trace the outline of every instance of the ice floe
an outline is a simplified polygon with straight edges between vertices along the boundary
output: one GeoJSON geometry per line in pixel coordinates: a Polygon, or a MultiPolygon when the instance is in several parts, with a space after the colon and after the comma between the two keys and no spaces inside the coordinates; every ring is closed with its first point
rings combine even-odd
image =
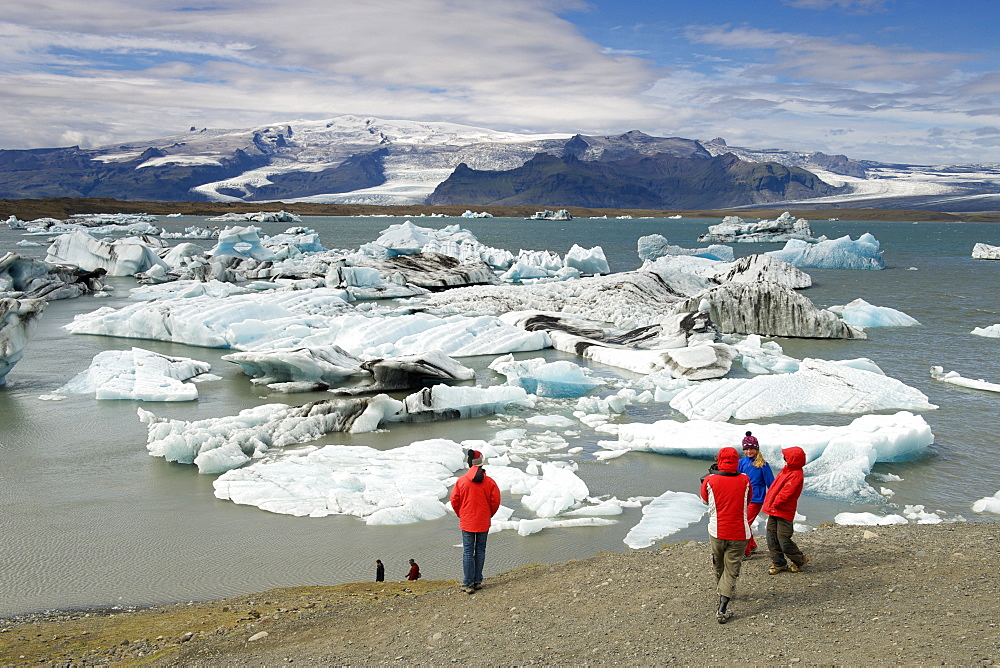
{"type": "Polygon", "coordinates": [[[782,460],[781,450],[792,445],[802,447],[809,462],[804,469],[806,491],[811,494],[853,501],[873,501],[883,498],[865,481],[874,463],[911,460],[924,455],[934,439],[929,426],[922,417],[906,411],[890,415],[864,415],[843,426],[752,424],[743,425],[697,420],[682,422],[663,420],[648,424],[633,423],[618,425],[618,441],[601,441],[609,455],[597,457],[603,459],[635,451],[644,451],[706,459],[714,458],[719,449],[740,442],[745,429],[751,429],[760,441],[762,454],[774,465],[782,460]]]}
{"type": "Polygon", "coordinates": [[[311,402],[301,406],[268,404],[244,410],[237,415],[193,421],[158,418],[150,412],[138,408],[139,420],[148,426],[147,448],[151,455],[163,457],[169,461],[196,465],[201,473],[219,473],[241,466],[274,448],[309,442],[331,432],[359,433],[372,431],[389,422],[422,421],[476,417],[497,413],[511,406],[533,407],[535,400],[519,388],[500,386],[485,388],[438,385],[417,392],[400,401],[383,394],[368,397],[342,398],[311,402]]]}
{"type": "Polygon", "coordinates": [[[879,242],[869,233],[864,233],[855,241],[846,236],[836,239],[823,241],[813,244],[800,240],[794,239],[787,241],[783,249],[769,252],[766,254],[798,267],[809,268],[880,270],[886,268],[879,242]]]}
{"type": "Polygon", "coordinates": [[[838,362],[806,358],[801,361],[797,370],[791,373],[774,375],[759,375],[752,378],[731,378],[701,382],[684,389],[670,401],[670,405],[691,420],[750,420],[800,413],[858,414],[884,410],[932,410],[936,408],[922,392],[884,374],[868,360],[838,362]]]}
{"type": "Polygon", "coordinates": [[[842,306],[830,306],[828,310],[841,316],[844,321],[853,326],[860,327],[889,327],[912,326],[920,324],[917,320],[902,312],[888,307],[873,306],[863,299],[858,298],[842,306]]]}
{"type": "Polygon", "coordinates": [[[697,494],[682,492],[667,491],[643,507],[641,521],[630,529],[623,542],[633,549],[641,549],[652,545],[657,541],[701,520],[708,508],[697,494]]]}
{"type": "Polygon", "coordinates": [[[198,398],[197,386],[192,383],[184,382],[211,370],[211,364],[187,358],[167,356],[134,346],[131,350],[114,350],[104,351],[95,356],[89,368],[78,375],[56,392],[63,393],[95,394],[95,398],[101,400],[131,400],[155,402],[190,401],[198,398]]]}
{"type": "Polygon", "coordinates": [[[930,369],[930,376],[937,380],[968,388],[993,392],[1000,392],[1000,384],[988,382],[982,379],[969,379],[962,376],[954,371],[945,372],[942,366],[932,366],[930,369]]]}

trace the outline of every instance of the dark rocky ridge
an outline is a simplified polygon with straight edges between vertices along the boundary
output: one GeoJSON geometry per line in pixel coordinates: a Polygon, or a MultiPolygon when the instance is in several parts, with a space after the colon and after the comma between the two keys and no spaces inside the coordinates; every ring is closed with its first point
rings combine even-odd
{"type": "Polygon", "coordinates": [[[540,153],[519,168],[503,171],[473,170],[463,163],[459,165],[448,179],[439,185],[427,200],[428,205],[464,203],[473,206],[534,204],[539,206],[562,207],[684,208],[691,209],[729,207],[831,195],[839,191],[806,170],[773,163],[748,163],[731,154],[714,157],[677,157],[664,153],[652,155],[634,155],[615,160],[581,161],[570,152],[561,157],[540,153]]]}

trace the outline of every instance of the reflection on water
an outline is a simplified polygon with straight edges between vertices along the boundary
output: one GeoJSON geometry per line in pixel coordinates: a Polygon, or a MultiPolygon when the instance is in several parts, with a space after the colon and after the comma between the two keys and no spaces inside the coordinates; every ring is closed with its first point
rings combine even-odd
{"type": "MultiPolygon", "coordinates": [[[[225,351],[149,341],[70,335],[61,328],[77,314],[126,303],[132,279],[113,279],[117,295],[110,299],[83,298],[50,303],[37,333],[0,394],[0,544],[0,615],[58,607],[159,603],[213,598],[275,587],[373,579],[375,558],[385,561],[389,580],[404,578],[407,558],[417,559],[426,578],[454,579],[460,574],[460,538],[454,517],[399,527],[370,527],[350,517],[298,518],[278,515],[214,499],[211,476],[200,476],[194,467],[172,464],[145,454],[146,431],[135,416],[139,405],[159,416],[190,420],[229,415],[261,403],[303,403],[326,395],[281,395],[251,386],[235,365],[220,360],[225,351]],[[38,400],[87,367],[98,351],[135,346],[209,362],[222,380],[199,384],[200,401],[179,404],[96,401],[89,395],[71,395],[58,403],[38,400]]],[[[1000,490],[1000,473],[985,464],[1000,454],[994,423],[1000,396],[931,381],[927,369],[936,364],[970,377],[1000,382],[999,340],[969,336],[972,327],[1000,323],[999,262],[975,261],[969,257],[976,241],[1000,245],[995,226],[980,224],[840,223],[813,223],[814,232],[832,237],[871,231],[886,250],[887,271],[811,271],[816,285],[804,293],[820,306],[843,304],[858,297],[904,311],[923,323],[919,328],[873,329],[867,341],[779,341],[789,355],[830,359],[870,357],[890,375],[925,392],[941,409],[924,414],[937,439],[931,456],[913,463],[877,465],[875,471],[902,476],[903,482],[873,484],[893,489],[892,504],[917,504],[972,519],[971,502],[1000,490]]],[[[678,245],[692,247],[711,221],[631,220],[540,223],[509,219],[447,220],[413,219],[417,224],[437,227],[458,222],[486,244],[518,251],[522,244],[563,253],[573,244],[602,246],[613,270],[637,269],[636,239],[657,232],[678,245]]],[[[595,496],[656,496],[667,490],[695,492],[706,462],[640,453],[598,464],[589,457],[602,437],[581,426],[580,435],[567,437],[571,447],[582,446],[579,473],[595,496]]],[[[613,527],[549,530],[525,538],[506,531],[491,537],[487,564],[490,574],[529,563],[561,561],[606,550],[625,550],[622,540],[642,511],[630,508],[613,527]]],[[[330,434],[319,443],[359,444],[386,449],[424,438],[489,439],[499,429],[523,424],[514,416],[432,424],[398,425],[376,434],[330,434]]],[[[352,248],[374,239],[394,218],[309,218],[303,223],[317,230],[328,248],[352,248]]],[[[799,508],[813,526],[844,510],[890,512],[892,507],[852,506],[842,501],[806,497],[799,508]]],[[[634,408],[629,420],[682,419],[664,404],[634,408]]],[[[0,248],[43,258],[45,248],[15,248],[20,235],[0,225],[0,248]]],[[[798,415],[774,422],[806,424],[845,424],[851,417],[798,415]]],[[[667,539],[672,542],[705,537],[703,522],[667,539]]],[[[462,360],[477,369],[481,381],[492,379],[487,357],[462,360]]],[[[202,218],[160,219],[172,231],[203,222],[202,218]]],[[[540,410],[570,414],[574,401],[550,401],[540,410]]],[[[780,247],[769,245],[736,245],[737,256],[780,247]]],[[[283,231],[287,225],[262,224],[267,234],[283,231]]],[[[548,359],[567,358],[561,352],[544,351],[548,359]]],[[[618,375],[616,370],[598,366],[599,373],[618,375]]]]}

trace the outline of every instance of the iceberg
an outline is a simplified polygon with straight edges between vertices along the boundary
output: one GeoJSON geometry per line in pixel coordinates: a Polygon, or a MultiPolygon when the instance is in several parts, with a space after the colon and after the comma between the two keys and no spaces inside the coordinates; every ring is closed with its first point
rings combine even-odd
{"type": "Polygon", "coordinates": [[[1000,490],[997,493],[990,497],[985,497],[974,502],[972,506],[972,511],[979,513],[988,512],[998,514],[1000,514],[1000,490]]]}
{"type": "Polygon", "coordinates": [[[9,252],[0,255],[0,294],[17,299],[42,299],[49,301],[76,297],[105,290],[101,279],[106,272],[102,269],[87,271],[65,265],[55,264],[21,256],[15,253],[9,252]]]}
{"type": "Polygon", "coordinates": [[[685,422],[663,420],[650,424],[623,424],[618,427],[618,442],[600,442],[614,457],[632,451],[644,451],[712,460],[720,448],[739,443],[746,429],[751,429],[761,442],[761,451],[773,467],[782,461],[781,450],[792,445],[802,447],[809,462],[804,469],[805,477],[804,489],[809,494],[858,502],[874,502],[884,498],[865,481],[874,463],[907,461],[921,457],[934,442],[934,436],[923,418],[905,410],[892,415],[864,415],[843,426],[749,424],[743,425],[696,420],[685,422]]]}
{"type": "Polygon", "coordinates": [[[569,468],[550,463],[543,463],[541,467],[542,474],[541,479],[536,481],[528,494],[521,498],[522,505],[532,511],[540,518],[552,518],[577,505],[591,494],[585,482],[576,475],[574,471],[569,468]]]}
{"type": "Polygon", "coordinates": [[[864,233],[855,242],[847,236],[814,244],[794,239],[788,241],[782,250],[768,252],[767,255],[784,261],[797,267],[863,270],[881,270],[886,268],[879,242],[869,233],[864,233]]]}
{"type": "Polygon", "coordinates": [[[301,222],[301,218],[297,215],[281,210],[277,212],[235,213],[229,213],[206,219],[215,222],[279,222],[283,223],[290,222],[301,222]]]}
{"type": "Polygon", "coordinates": [[[96,239],[86,232],[76,231],[57,237],[48,248],[46,262],[73,264],[86,271],[106,270],[108,276],[132,276],[158,265],[168,269],[166,265],[146,242],[136,237],[125,238],[110,243],[96,239]]]}
{"type": "Polygon", "coordinates": [[[623,542],[634,550],[649,547],[657,541],[700,521],[707,511],[707,506],[697,494],[668,491],[657,497],[642,509],[642,517],[638,524],[630,529],[623,542]]]}
{"type": "Polygon", "coordinates": [[[574,244],[565,256],[563,263],[565,267],[576,269],[580,274],[587,275],[593,275],[610,274],[610,269],[602,248],[598,246],[590,249],[586,249],[574,244]]]}
{"type": "Polygon", "coordinates": [[[914,326],[920,324],[917,320],[902,312],[888,307],[873,306],[863,299],[858,298],[842,306],[831,306],[828,310],[841,316],[844,321],[855,327],[881,327],[914,326]]]}
{"type": "Polygon", "coordinates": [[[319,401],[293,407],[282,404],[267,404],[244,410],[237,415],[193,421],[159,418],[141,408],[137,409],[140,422],[148,426],[147,449],[151,456],[164,457],[167,461],[196,465],[202,474],[217,474],[246,464],[254,457],[258,458],[271,449],[311,441],[331,432],[359,433],[372,431],[403,407],[403,403],[384,395],[372,397],[319,401]]]}
{"type": "Polygon", "coordinates": [[[507,378],[507,385],[520,387],[527,392],[540,397],[571,398],[580,397],[593,389],[604,385],[604,381],[590,377],[582,367],[567,360],[548,362],[540,358],[514,361],[512,354],[495,359],[488,367],[507,378]]]}
{"type": "Polygon", "coordinates": [[[721,265],[724,269],[715,275],[715,279],[720,283],[755,283],[760,281],[775,283],[793,289],[803,289],[812,286],[812,279],[808,274],[788,263],[765,254],[757,254],[744,257],[734,262],[721,265]]]}
{"type": "Polygon", "coordinates": [[[37,321],[47,304],[46,300],[36,299],[26,299],[22,300],[0,296],[0,387],[6,383],[6,377],[11,370],[23,356],[24,349],[37,327],[37,321]]]}
{"type": "Polygon", "coordinates": [[[789,288],[770,282],[745,283],[731,282],[705,291],[672,306],[673,312],[680,313],[701,310],[703,302],[708,304],[711,320],[723,333],[756,334],[772,337],[859,339],[868,338],[863,331],[850,325],[829,310],[819,309],[808,299],[789,288]]]}
{"type": "Polygon", "coordinates": [[[987,338],[1000,338],[1000,324],[994,324],[984,328],[976,327],[970,332],[971,334],[987,338]]]}
{"type": "Polygon", "coordinates": [[[430,439],[386,451],[363,446],[329,445],[301,455],[260,462],[224,473],[214,481],[215,497],[239,504],[255,506],[270,512],[297,516],[322,517],[335,514],[356,516],[365,519],[368,524],[403,524],[446,516],[446,510],[442,500],[446,498],[454,471],[463,467],[463,445],[444,439],[430,439]]]}
{"type": "Polygon", "coordinates": [[[300,391],[324,389],[336,384],[351,376],[362,375],[366,372],[361,368],[362,360],[335,346],[325,348],[300,348],[288,350],[269,350],[254,352],[243,352],[224,355],[222,359],[238,364],[246,375],[251,377],[253,383],[280,389],[286,384],[292,383],[300,391]]]}
{"type": "Polygon", "coordinates": [[[785,212],[774,221],[764,220],[754,223],[750,223],[737,216],[726,216],[720,224],[709,226],[708,233],[699,236],[698,242],[731,243],[758,243],[794,240],[814,241],[808,219],[794,219],[789,212],[785,212]]]}
{"type": "Polygon", "coordinates": [[[467,381],[475,379],[475,371],[467,367],[438,351],[429,351],[424,353],[374,359],[361,363],[361,369],[371,374],[372,383],[355,387],[332,390],[335,394],[355,394],[407,390],[426,386],[433,381],[467,381]]]}
{"type": "Polygon", "coordinates": [[[59,389],[56,393],[94,393],[97,400],[127,400],[164,402],[197,400],[199,394],[195,384],[184,382],[211,370],[210,364],[187,358],[167,356],[140,348],[135,347],[126,351],[112,350],[102,352],[95,356],[90,367],[59,389]]]}
{"type": "Polygon", "coordinates": [[[975,259],[1000,260],[1000,246],[993,246],[983,243],[976,243],[973,249],[971,257],[975,259]]]}
{"type": "Polygon", "coordinates": [[[219,255],[240,257],[263,261],[272,261],[278,258],[271,249],[264,247],[257,233],[258,229],[254,227],[238,227],[226,228],[219,233],[217,244],[205,254],[211,256],[219,255]]]}
{"type": "Polygon", "coordinates": [[[834,518],[834,522],[839,525],[858,526],[880,526],[902,524],[908,524],[909,522],[905,517],[895,514],[884,516],[879,516],[873,513],[865,512],[860,513],[840,512],[834,518]]]}
{"type": "Polygon", "coordinates": [[[75,334],[89,334],[169,341],[190,345],[251,351],[338,346],[352,355],[366,359],[437,351],[452,357],[491,355],[538,350],[552,345],[546,332],[529,332],[506,324],[493,316],[440,318],[426,314],[380,316],[360,314],[343,300],[341,291],[327,288],[315,288],[310,290],[237,294],[222,298],[206,296],[165,299],[134,304],[117,309],[107,307],[88,314],[79,314],[65,328],[75,334]]]}
{"type": "Polygon", "coordinates": [[[931,366],[930,371],[931,377],[937,380],[968,388],[993,392],[1000,392],[1000,384],[988,382],[982,379],[975,380],[966,378],[954,371],[944,372],[943,367],[939,366],[931,366]]]}
{"type": "Polygon", "coordinates": [[[241,466],[273,449],[313,441],[328,433],[337,432],[362,433],[372,431],[391,422],[416,422],[475,417],[497,413],[509,406],[534,407],[534,399],[519,388],[500,386],[485,388],[460,388],[438,385],[413,394],[400,401],[383,394],[367,397],[341,398],[311,402],[300,406],[268,404],[244,410],[235,416],[189,421],[160,418],[140,408],[138,412],[140,422],[148,426],[147,449],[152,456],[164,457],[168,461],[196,465],[202,474],[216,474],[241,466]]]}
{"type": "Polygon", "coordinates": [[[701,382],[684,389],[670,401],[670,406],[685,415],[688,419],[723,421],[731,419],[750,420],[800,413],[853,414],[869,413],[881,410],[932,410],[937,408],[923,393],[879,372],[845,363],[805,358],[794,373],[775,375],[761,375],[750,378],[733,378],[701,382]]]}
{"type": "Polygon", "coordinates": [[[639,237],[637,244],[637,252],[640,259],[644,261],[654,261],[662,257],[677,255],[693,256],[728,262],[734,261],[734,253],[732,248],[724,245],[712,245],[706,248],[696,249],[688,249],[677,246],[671,245],[666,238],[658,234],[639,237]]]}

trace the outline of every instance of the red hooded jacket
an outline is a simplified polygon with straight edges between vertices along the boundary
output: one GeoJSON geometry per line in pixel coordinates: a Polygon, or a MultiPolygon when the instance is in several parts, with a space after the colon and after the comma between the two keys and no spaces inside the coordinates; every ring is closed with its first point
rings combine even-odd
{"type": "Polygon", "coordinates": [[[750,539],[751,532],[747,519],[747,505],[751,496],[752,485],[746,475],[738,472],[739,453],[733,447],[725,447],[720,450],[717,456],[717,465],[719,472],[705,476],[701,486],[701,497],[709,506],[709,535],[717,539],[738,541],[750,539]]]}
{"type": "Polygon", "coordinates": [[[493,479],[485,475],[485,471],[479,466],[472,466],[466,474],[458,479],[451,494],[450,501],[452,507],[460,521],[460,530],[479,533],[489,531],[492,516],[498,511],[501,501],[499,488],[493,479]]]}
{"type": "Polygon", "coordinates": [[[804,476],[803,470],[806,460],[804,451],[798,445],[781,450],[785,460],[785,465],[770,487],[763,502],[762,511],[769,515],[790,521],[794,521],[798,500],[802,492],[804,476]]]}

